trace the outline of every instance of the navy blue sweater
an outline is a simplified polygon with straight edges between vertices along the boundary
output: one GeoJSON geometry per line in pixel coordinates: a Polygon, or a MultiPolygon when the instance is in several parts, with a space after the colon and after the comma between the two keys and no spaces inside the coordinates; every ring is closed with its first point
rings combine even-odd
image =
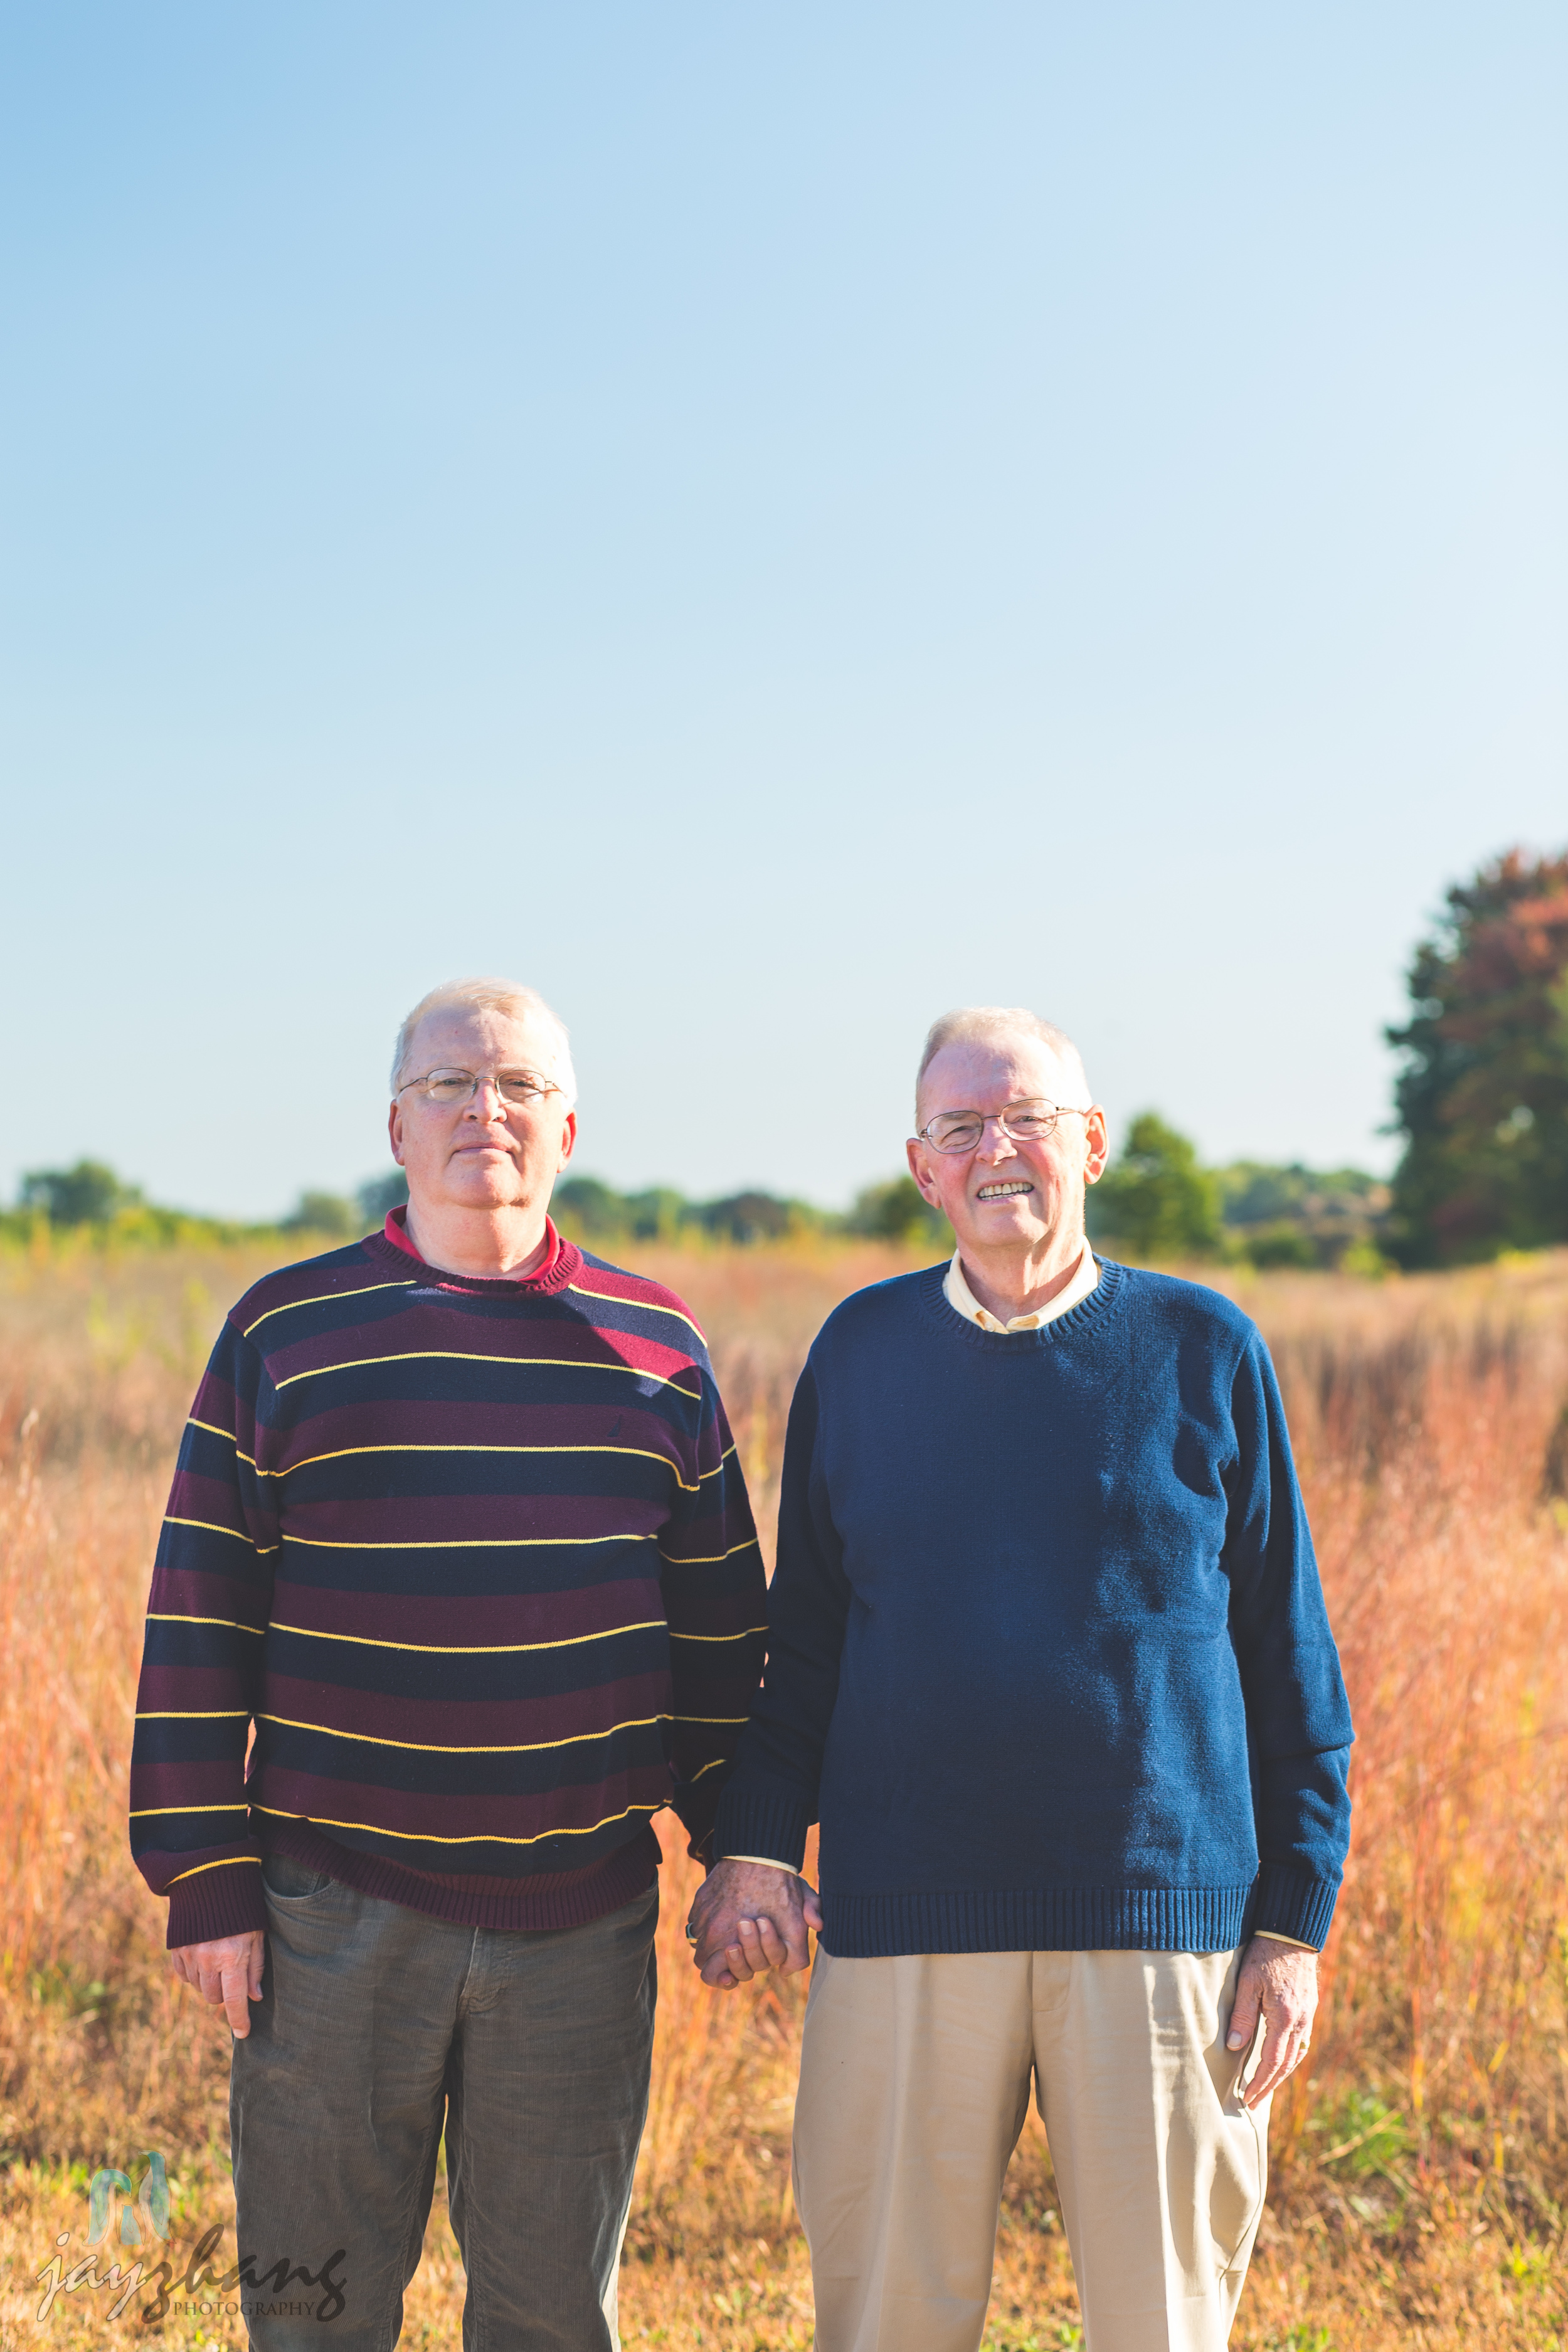
{"type": "Polygon", "coordinates": [[[1037,1332],[987,1335],[947,1304],[940,1266],[859,1291],[835,1311],[815,1343],[795,1393],[787,1436],[766,1675],[720,1807],[715,1851],[801,1862],[808,1824],[820,1818],[825,1946],[837,1956],[1010,1949],[1227,1949],[1259,1927],[1321,1945],[1331,1921],[1348,1840],[1350,1718],[1270,1360],[1254,1324],[1226,1298],[1196,1285],[1108,1263],[1089,1297],[1037,1332]]]}

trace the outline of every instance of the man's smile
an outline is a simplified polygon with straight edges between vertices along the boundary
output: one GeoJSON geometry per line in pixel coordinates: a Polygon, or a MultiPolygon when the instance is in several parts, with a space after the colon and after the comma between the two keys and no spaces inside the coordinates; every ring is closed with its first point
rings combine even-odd
{"type": "Polygon", "coordinates": [[[1026,1180],[1019,1179],[989,1183],[979,1188],[976,1197],[980,1200],[993,1200],[1029,1193],[1034,1188],[1032,1182],[1026,1180]]]}

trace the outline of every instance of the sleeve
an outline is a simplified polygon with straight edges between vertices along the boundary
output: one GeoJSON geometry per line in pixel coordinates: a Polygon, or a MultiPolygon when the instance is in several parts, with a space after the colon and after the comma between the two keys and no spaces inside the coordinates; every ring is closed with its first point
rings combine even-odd
{"type": "Polygon", "coordinates": [[[767,1624],[767,1586],[743,1475],[716,1385],[703,1364],[701,1412],[692,1472],[679,1476],[675,1503],[660,1537],[662,1594],[669,1631],[673,1697],[672,1764],[676,1784],[671,1802],[688,1832],[690,1853],[700,1859],[711,1834],[719,1795],[761,1673],[767,1624]]]}
{"type": "Polygon", "coordinates": [[[720,1801],[715,1854],[769,1856],[800,1869],[808,1828],[818,1818],[818,1793],[825,1747],[837,1696],[850,1594],[842,1566],[842,1546],[831,1518],[819,1450],[819,1398],[814,1369],[808,1360],[792,1402],[782,1476],[777,1565],[769,1595],[768,1654],[763,1685],[739,1747],[736,1766],[720,1801]]]}
{"type": "Polygon", "coordinates": [[[265,1376],[257,1352],[231,1325],[225,1325],[186,1424],[157,1551],[149,1600],[131,1769],[131,1836],[133,1857],[153,1894],[168,1895],[170,1948],[266,1927],[259,1847],[251,1831],[244,1781],[248,1738],[259,1692],[264,1638],[269,1620],[279,1531],[276,1508],[263,1495],[271,1481],[257,1470],[257,1399],[265,1376]]]}
{"type": "Polygon", "coordinates": [[[1353,1738],[1349,1706],[1293,1462],[1277,1378],[1260,1337],[1254,1335],[1236,1373],[1231,1403],[1238,1454],[1232,1476],[1224,1563],[1231,1586],[1230,1627],[1246,1706],[1260,1868],[1249,1925],[1321,1948],[1331,1925],[1349,1842],[1348,1754],[1353,1738]]]}

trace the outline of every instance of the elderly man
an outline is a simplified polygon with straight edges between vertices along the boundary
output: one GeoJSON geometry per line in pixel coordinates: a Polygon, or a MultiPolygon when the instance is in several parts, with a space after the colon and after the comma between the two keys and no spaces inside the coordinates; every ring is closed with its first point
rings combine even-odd
{"type": "Polygon", "coordinates": [[[1349,1717],[1269,1360],[1253,1324],[1213,1290],[1095,1259],[1085,1240],[1084,1192],[1106,1163],[1106,1127],[1069,1040],[1029,1013],[979,1007],[938,1022],[920,1064],[911,1173],[958,1237],[952,1263],[858,1292],[832,1315],[810,1352],[789,1420],[765,1684],[720,1807],[716,1868],[693,1906],[697,1965],[719,1987],[805,1960],[805,1927],[819,1928],[795,2118],[795,2193],[812,2251],[819,2352],[973,2352],[984,2328],[1003,2177],[1034,2086],[1048,2137],[1090,2352],[1216,2352],[1226,2341],[1262,2208],[1268,2097],[1304,2053],[1347,1840],[1349,1717]],[[815,1819],[821,1819],[821,1899],[795,1877],[815,1819]]]}
{"type": "Polygon", "coordinates": [[[678,1297],[562,1241],[547,1206],[577,1131],[566,1033],[538,995],[505,982],[441,987],[409,1014],[396,1043],[389,1131],[410,1195],[380,1234],[265,1278],[229,1316],[188,1423],[152,1588],[132,1771],[132,1843],[150,1886],[168,1898],[174,1970],[226,2011],[235,2037],[231,2108],[241,2280],[253,2344],[280,2352],[320,2340],[383,2352],[396,2340],[444,2138],[450,2215],[468,2274],[464,2345],[498,2352],[607,2352],[616,2343],[616,2273],[647,2101],[653,2016],[658,1810],[673,1804],[699,1852],[760,1664],[766,1594],[747,1500],[700,1334],[678,1297]]]}

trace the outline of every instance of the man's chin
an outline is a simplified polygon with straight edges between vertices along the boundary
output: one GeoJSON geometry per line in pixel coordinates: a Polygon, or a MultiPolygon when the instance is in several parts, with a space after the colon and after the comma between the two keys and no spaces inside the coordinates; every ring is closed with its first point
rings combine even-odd
{"type": "Polygon", "coordinates": [[[530,1205],[528,1198],[519,1195],[514,1181],[507,1181],[508,1171],[499,1168],[493,1171],[480,1168],[449,1174],[441,1206],[481,1211],[524,1210],[530,1205]]]}
{"type": "Polygon", "coordinates": [[[984,1246],[1009,1242],[1034,1244],[1045,1240],[1048,1230],[1033,1202],[1017,1197],[1007,1201],[975,1203],[967,1223],[974,1242],[984,1246]]]}

